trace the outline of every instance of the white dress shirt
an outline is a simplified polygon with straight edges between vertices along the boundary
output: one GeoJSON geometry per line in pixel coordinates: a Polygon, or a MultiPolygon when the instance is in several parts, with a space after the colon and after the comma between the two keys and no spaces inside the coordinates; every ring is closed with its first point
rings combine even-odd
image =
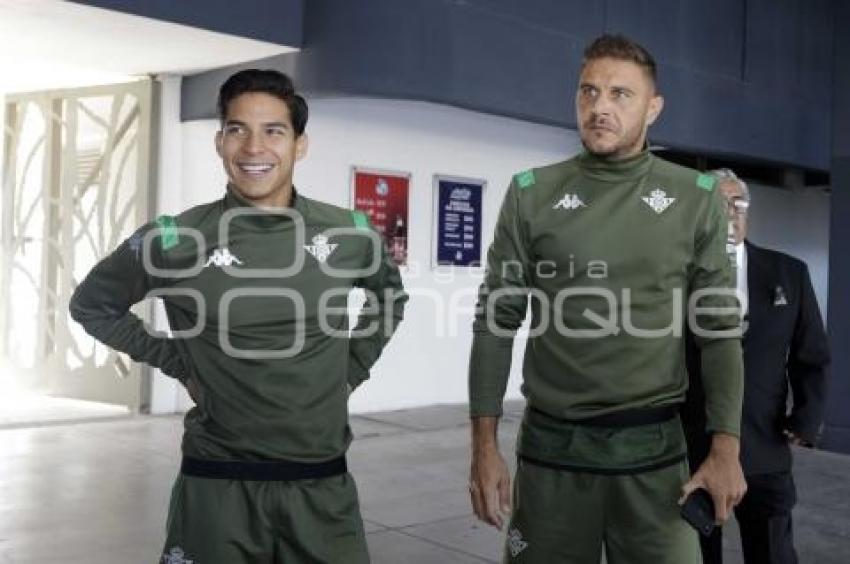
{"type": "MultiPolygon", "coordinates": [[[[740,296],[748,298],[747,253],[746,247],[743,242],[735,245],[735,260],[736,268],[737,290],[740,296]]],[[[748,310],[748,299],[743,299],[741,313],[742,317],[746,317],[748,310]]]]}

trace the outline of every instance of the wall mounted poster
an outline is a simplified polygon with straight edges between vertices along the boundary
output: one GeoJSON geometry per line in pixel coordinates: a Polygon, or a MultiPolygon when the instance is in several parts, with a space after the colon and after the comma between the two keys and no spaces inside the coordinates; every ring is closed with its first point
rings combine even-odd
{"type": "Polygon", "coordinates": [[[352,173],[353,207],[366,213],[375,229],[382,235],[393,259],[399,265],[405,265],[407,261],[408,239],[408,209],[410,173],[387,171],[354,167],[352,173]]]}
{"type": "Polygon", "coordinates": [[[486,181],[480,180],[440,175],[434,175],[436,223],[433,261],[435,265],[476,266],[481,265],[482,204],[483,192],[486,181]]]}

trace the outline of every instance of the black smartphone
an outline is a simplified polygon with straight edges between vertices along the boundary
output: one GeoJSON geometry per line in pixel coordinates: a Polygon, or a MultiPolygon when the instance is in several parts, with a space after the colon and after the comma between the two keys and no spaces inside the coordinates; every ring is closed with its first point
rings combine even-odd
{"type": "Polygon", "coordinates": [[[685,502],[681,507],[681,514],[683,518],[701,534],[707,537],[711,535],[716,527],[714,503],[710,494],[704,489],[700,488],[695,490],[686,498],[685,502]]]}

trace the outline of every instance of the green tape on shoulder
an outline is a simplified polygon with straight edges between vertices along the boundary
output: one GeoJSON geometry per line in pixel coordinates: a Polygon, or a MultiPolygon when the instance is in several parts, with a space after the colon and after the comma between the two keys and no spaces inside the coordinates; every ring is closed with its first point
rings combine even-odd
{"type": "Polygon", "coordinates": [[[709,191],[713,190],[715,186],[716,180],[714,176],[709,174],[699,174],[696,180],[696,184],[701,188],[709,191]]]}
{"type": "Polygon", "coordinates": [[[516,175],[516,181],[518,186],[522,189],[528,188],[530,186],[534,185],[536,181],[533,170],[527,170],[516,175]]]}
{"type": "Polygon", "coordinates": [[[359,210],[352,210],[352,216],[356,229],[370,229],[368,219],[365,213],[359,210]]]}
{"type": "Polygon", "coordinates": [[[179,241],[179,236],[175,219],[171,216],[164,215],[157,218],[156,222],[161,231],[161,246],[162,250],[168,250],[176,246],[179,241]]]}

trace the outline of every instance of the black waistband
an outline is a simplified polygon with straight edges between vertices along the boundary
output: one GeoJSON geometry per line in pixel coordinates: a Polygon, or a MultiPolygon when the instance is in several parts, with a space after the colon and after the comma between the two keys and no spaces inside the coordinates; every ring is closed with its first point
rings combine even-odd
{"type": "Polygon", "coordinates": [[[623,428],[664,422],[675,418],[679,411],[679,404],[657,407],[625,410],[583,419],[570,419],[557,417],[533,407],[528,408],[536,413],[571,424],[595,427],[614,428],[623,428]]]}
{"type": "Polygon", "coordinates": [[[546,461],[523,455],[517,457],[524,462],[560,471],[567,471],[576,473],[595,474],[610,476],[632,475],[649,472],[666,468],[670,466],[684,462],[687,455],[683,453],[666,459],[638,466],[627,468],[608,468],[592,467],[562,463],[557,463],[546,461]]]}
{"type": "Polygon", "coordinates": [[[345,456],[318,463],[309,463],[290,461],[274,461],[266,462],[213,460],[184,457],[181,466],[181,473],[187,476],[206,478],[251,481],[289,481],[332,477],[348,471],[345,456]]]}

